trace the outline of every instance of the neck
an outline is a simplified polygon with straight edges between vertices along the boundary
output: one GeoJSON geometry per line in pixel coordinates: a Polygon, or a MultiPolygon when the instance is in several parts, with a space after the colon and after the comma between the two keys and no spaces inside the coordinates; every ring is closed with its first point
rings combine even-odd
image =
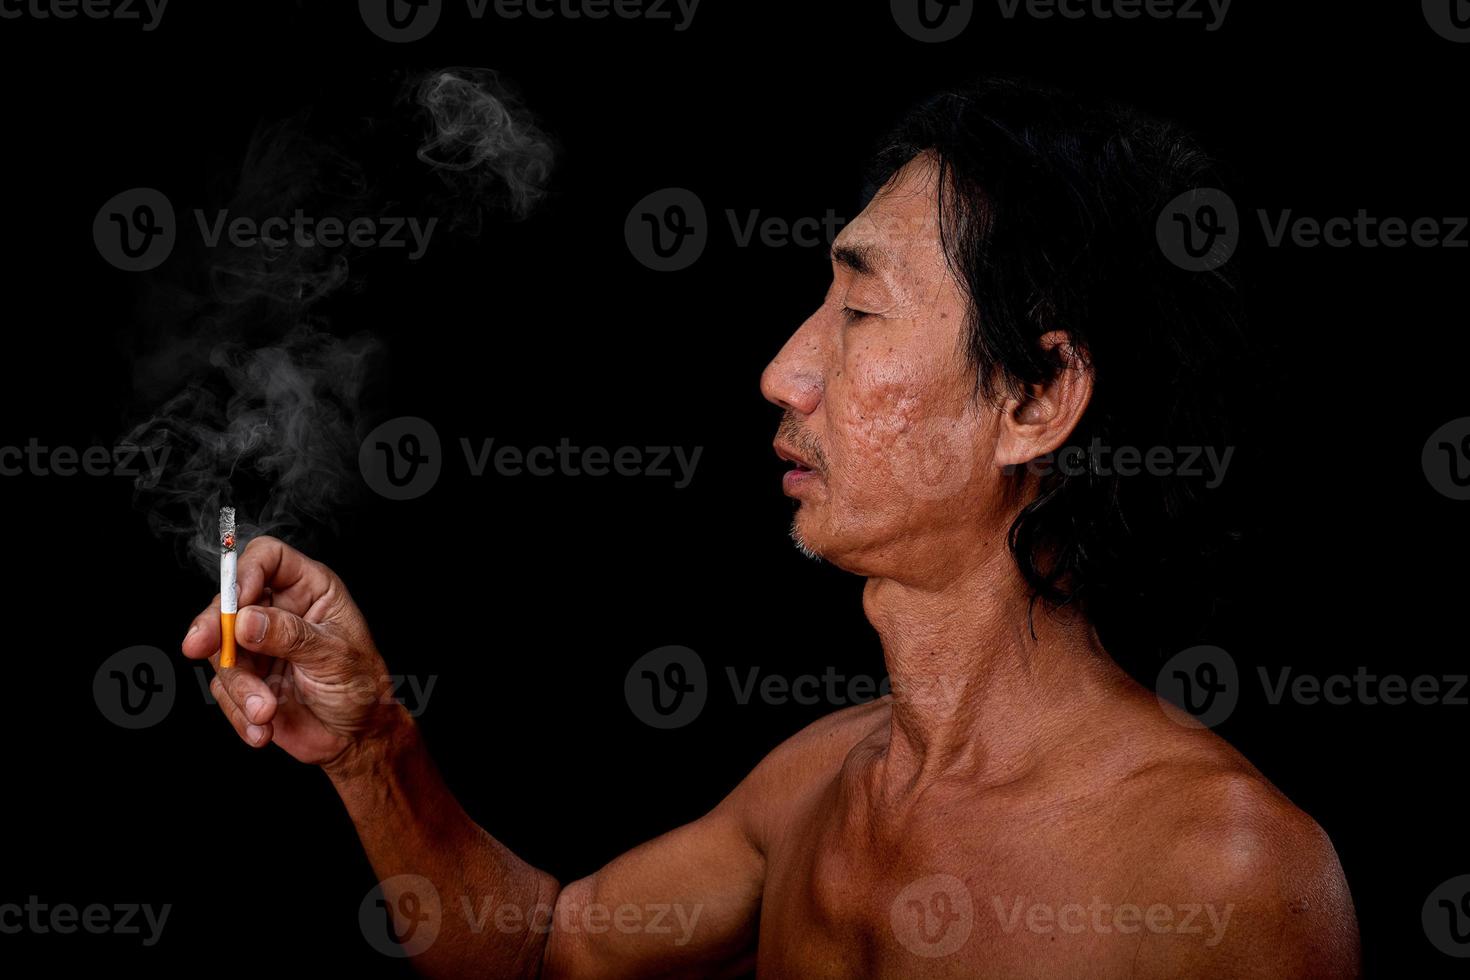
{"type": "Polygon", "coordinates": [[[1050,746],[1067,736],[1069,720],[1086,716],[1088,707],[1115,695],[1127,678],[1104,651],[1091,625],[1076,610],[1058,611],[1036,602],[1032,618],[1028,591],[1008,552],[1003,552],[940,582],[911,583],[878,576],[867,580],[864,593],[864,611],[881,638],[893,693],[890,741],[884,768],[884,781],[899,789],[953,774],[997,785],[1020,777],[1036,765],[1050,746]]]}

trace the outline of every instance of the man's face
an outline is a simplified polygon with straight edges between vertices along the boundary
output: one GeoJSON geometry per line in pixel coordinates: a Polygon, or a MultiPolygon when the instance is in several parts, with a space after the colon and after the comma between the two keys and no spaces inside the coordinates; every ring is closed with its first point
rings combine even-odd
{"type": "Polygon", "coordinates": [[[801,544],[843,568],[865,575],[901,573],[901,577],[943,575],[959,556],[981,554],[1004,533],[999,469],[993,462],[999,412],[974,398],[974,376],[963,351],[968,299],[947,264],[940,237],[936,166],[923,156],[910,163],[835,240],[833,250],[833,282],[823,303],[797,330],[762,375],[762,394],[786,411],[776,442],[778,454],[803,464],[785,475],[784,490],[800,503],[793,531],[801,544]]]}

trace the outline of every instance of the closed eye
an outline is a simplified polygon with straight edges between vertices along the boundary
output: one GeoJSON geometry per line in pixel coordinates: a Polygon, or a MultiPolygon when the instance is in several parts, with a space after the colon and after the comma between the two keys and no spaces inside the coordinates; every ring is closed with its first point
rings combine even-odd
{"type": "Polygon", "coordinates": [[[852,322],[865,317],[873,315],[869,312],[852,308],[845,305],[841,307],[841,313],[847,322],[852,322]]]}

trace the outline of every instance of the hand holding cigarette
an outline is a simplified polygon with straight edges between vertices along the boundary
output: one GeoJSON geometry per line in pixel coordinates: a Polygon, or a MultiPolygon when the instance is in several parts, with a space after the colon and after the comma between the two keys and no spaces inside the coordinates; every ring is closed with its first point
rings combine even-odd
{"type": "Polygon", "coordinates": [[[181,646],[184,655],[193,659],[209,659],[218,671],[210,686],[221,708],[245,743],[258,747],[274,742],[299,761],[331,767],[347,764],[361,743],[387,733],[400,719],[402,708],[390,699],[391,682],[362,615],[337,574],[275,538],[259,536],[234,558],[232,570],[238,584],[239,611],[233,618],[233,638],[222,634],[225,606],[222,594],[195,619],[181,646]],[[233,668],[224,662],[229,638],[237,649],[233,668]]]}

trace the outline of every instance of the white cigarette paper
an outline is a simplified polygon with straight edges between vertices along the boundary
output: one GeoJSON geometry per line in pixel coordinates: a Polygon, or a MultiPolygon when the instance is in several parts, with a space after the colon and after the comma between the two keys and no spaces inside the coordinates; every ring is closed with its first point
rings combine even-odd
{"type": "Polygon", "coordinates": [[[220,569],[220,582],[221,612],[230,614],[237,613],[238,592],[236,578],[237,554],[235,544],[236,526],[235,509],[231,507],[222,507],[220,513],[221,560],[220,569]]]}

